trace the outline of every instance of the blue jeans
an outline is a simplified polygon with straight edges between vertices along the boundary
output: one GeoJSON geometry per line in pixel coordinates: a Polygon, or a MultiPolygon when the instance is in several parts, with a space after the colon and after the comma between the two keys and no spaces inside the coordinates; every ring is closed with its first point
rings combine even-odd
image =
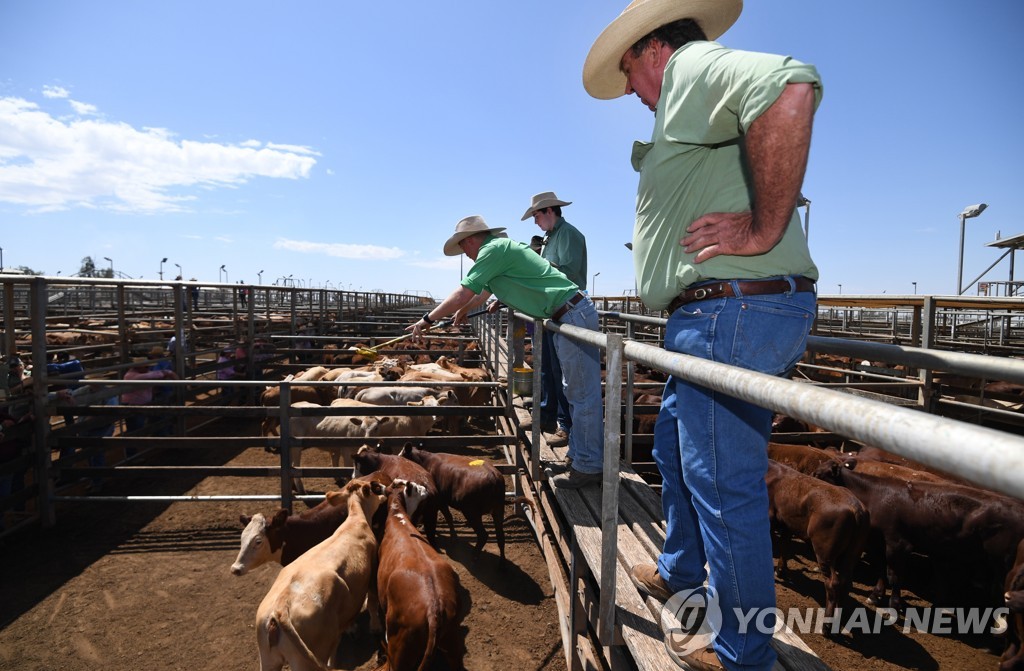
{"type": "Polygon", "coordinates": [[[563,389],[563,373],[554,343],[554,333],[544,330],[543,335],[543,348],[541,372],[541,383],[542,397],[540,414],[543,425],[557,423],[558,427],[568,431],[572,425],[569,404],[563,389]]]}
{"type": "MultiPolygon", "coordinates": [[[[657,562],[660,574],[674,591],[700,586],[706,577],[705,562],[709,564],[709,585],[717,593],[724,618],[713,648],[729,669],[772,669],[776,656],[769,644],[772,634],[759,631],[757,617],[749,621],[746,633],[741,635],[736,610],[775,608],[775,591],[765,475],[772,411],[672,376],[666,384],[662,405],[654,430],[654,458],[663,477],[662,504],[667,523],[666,542],[657,562]]],[[[739,297],[736,285],[737,297],[693,301],[672,313],[666,326],[665,349],[773,375],[786,375],[802,356],[815,314],[815,294],[808,292],[739,297]]],[[[769,629],[774,623],[774,616],[762,621],[769,629]]]]}
{"type": "MultiPolygon", "coordinates": [[[[560,334],[553,334],[554,347],[562,369],[563,390],[568,402],[572,429],[568,444],[568,456],[572,458],[574,469],[584,473],[597,473],[603,470],[603,414],[600,363],[600,353],[597,347],[579,342],[560,334]]],[[[588,297],[568,309],[558,323],[597,331],[599,324],[598,313],[588,297]]]]}

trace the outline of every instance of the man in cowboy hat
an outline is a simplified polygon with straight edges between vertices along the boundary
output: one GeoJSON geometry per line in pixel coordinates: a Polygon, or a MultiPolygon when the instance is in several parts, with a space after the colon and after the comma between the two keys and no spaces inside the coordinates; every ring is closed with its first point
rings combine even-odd
{"type": "MultiPolygon", "coordinates": [[[[816,311],[814,285],[818,276],[795,208],[807,162],[813,117],[822,93],[816,68],[786,57],[728,49],[714,42],[739,17],[743,0],[635,0],[599,35],[585,61],[582,82],[592,97],[607,99],[634,93],[655,115],[652,142],[634,144],[631,163],[640,174],[632,245],[639,292],[648,307],[669,311],[665,349],[776,375],[785,375],[802,355],[816,311]]],[[[667,525],[666,542],[656,564],[634,566],[630,574],[638,589],[662,600],[679,591],[697,587],[709,578],[708,598],[716,598],[723,617],[713,648],[680,654],[693,668],[771,669],[776,658],[770,644],[775,598],[765,475],[771,411],[673,376],[667,383],[655,430],[654,456],[663,477],[662,496],[667,525]],[[758,625],[741,633],[737,612],[764,614],[758,625]]]]}
{"type": "MultiPolygon", "coordinates": [[[[533,196],[531,203],[522,217],[521,222],[531,218],[547,236],[540,254],[550,263],[561,271],[582,290],[586,289],[587,262],[586,238],[572,225],[563,218],[561,208],[572,203],[558,199],[554,192],[543,192],[533,196]]],[[[546,432],[555,431],[547,439],[550,446],[566,445],[572,424],[568,401],[562,388],[562,372],[553,343],[553,334],[545,329],[541,373],[542,383],[541,420],[546,432]]]]}
{"type": "MultiPolygon", "coordinates": [[[[481,216],[469,216],[458,222],[455,232],[444,244],[444,255],[454,256],[464,253],[474,262],[459,286],[443,302],[406,329],[419,339],[422,330],[448,315],[455,313],[455,323],[462,321],[468,310],[483,303],[492,294],[511,308],[537,318],[546,318],[561,324],[594,330],[598,330],[598,316],[592,303],[565,274],[537,255],[526,244],[512,240],[503,235],[504,227],[489,227],[481,216]]],[[[552,477],[551,482],[556,487],[577,488],[602,481],[603,421],[599,353],[597,347],[579,342],[561,334],[554,334],[554,346],[563,368],[565,392],[570,404],[573,430],[568,439],[568,454],[572,464],[567,470],[552,477]]]]}

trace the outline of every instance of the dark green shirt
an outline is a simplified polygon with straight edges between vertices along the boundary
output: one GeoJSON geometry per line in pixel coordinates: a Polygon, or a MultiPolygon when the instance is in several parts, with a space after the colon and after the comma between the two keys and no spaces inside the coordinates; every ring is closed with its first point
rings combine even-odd
{"type": "Polygon", "coordinates": [[[560,270],[581,289],[585,289],[587,285],[587,250],[585,236],[575,227],[566,221],[563,217],[559,217],[549,233],[542,253],[543,257],[560,270]]]}

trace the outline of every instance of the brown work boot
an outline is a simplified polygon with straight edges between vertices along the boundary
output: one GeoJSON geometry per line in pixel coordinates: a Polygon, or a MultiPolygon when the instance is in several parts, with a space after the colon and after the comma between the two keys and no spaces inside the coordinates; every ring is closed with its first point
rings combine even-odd
{"type": "Polygon", "coordinates": [[[549,447],[562,447],[568,445],[568,434],[564,429],[559,428],[553,433],[545,433],[544,436],[549,447]]]}
{"type": "Polygon", "coordinates": [[[631,580],[640,592],[663,602],[668,601],[674,593],[661,576],[655,563],[643,563],[632,566],[629,573],[631,580]]]}
{"type": "MultiPolygon", "coordinates": [[[[713,649],[709,647],[704,649],[689,653],[683,654],[678,654],[677,658],[688,665],[692,669],[699,671],[726,671],[724,666],[713,649]]],[[[669,645],[673,643],[670,640],[669,645]]]]}

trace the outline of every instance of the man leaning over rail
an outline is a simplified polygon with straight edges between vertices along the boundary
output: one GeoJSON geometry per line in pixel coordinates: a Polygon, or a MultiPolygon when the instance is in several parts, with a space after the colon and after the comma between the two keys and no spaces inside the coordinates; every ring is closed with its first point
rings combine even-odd
{"type": "MultiPolygon", "coordinates": [[[[474,261],[459,287],[439,305],[406,329],[419,339],[423,330],[449,314],[455,313],[454,323],[459,323],[470,309],[483,303],[492,293],[504,304],[532,316],[591,330],[598,331],[598,317],[593,303],[562,273],[531,250],[529,246],[500,234],[505,227],[490,228],[481,216],[469,216],[458,222],[455,232],[444,245],[444,255],[454,256],[464,253],[474,261]]],[[[563,387],[569,402],[573,430],[569,436],[568,449],[571,464],[565,472],[555,474],[556,469],[547,469],[554,487],[577,488],[602,481],[603,421],[599,352],[597,347],[576,341],[561,334],[555,334],[554,343],[563,371],[563,387]]]]}
{"type": "MultiPolygon", "coordinates": [[[[634,144],[631,163],[640,174],[632,245],[638,289],[648,307],[669,310],[665,349],[772,374],[785,375],[802,355],[815,312],[815,281],[818,276],[795,208],[807,162],[813,116],[822,92],[816,69],[787,57],[728,49],[714,42],[740,15],[742,0],[635,0],[598,36],[584,64],[583,82],[590,95],[604,100],[634,93],[655,115],[652,142],[634,144]]],[[[712,648],[679,655],[695,669],[771,669],[775,661],[769,624],[741,635],[736,610],[772,613],[775,595],[765,479],[771,411],[672,376],[667,383],[654,434],[654,456],[663,477],[662,500],[667,523],[666,543],[656,565],[635,565],[630,574],[639,589],[661,600],[709,580],[708,598],[717,598],[724,619],[712,648]]]]}

